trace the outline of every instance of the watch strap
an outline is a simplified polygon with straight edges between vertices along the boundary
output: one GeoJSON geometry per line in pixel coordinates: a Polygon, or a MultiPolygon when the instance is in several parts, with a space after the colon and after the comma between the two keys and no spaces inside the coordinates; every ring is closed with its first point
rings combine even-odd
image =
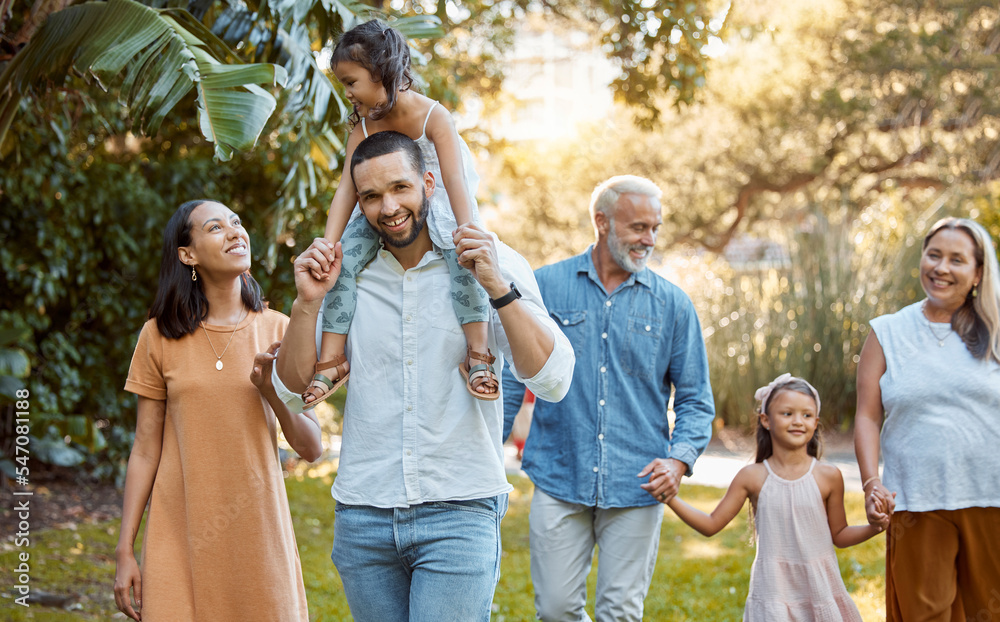
{"type": "Polygon", "coordinates": [[[499,309],[509,304],[515,300],[521,298],[521,294],[517,289],[513,281],[510,285],[511,287],[511,291],[504,295],[496,299],[490,299],[490,303],[494,309],[499,309]]]}

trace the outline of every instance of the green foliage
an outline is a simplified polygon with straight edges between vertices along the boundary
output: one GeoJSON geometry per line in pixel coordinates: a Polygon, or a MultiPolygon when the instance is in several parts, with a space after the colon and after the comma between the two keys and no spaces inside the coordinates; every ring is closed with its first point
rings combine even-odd
{"type": "MultiPolygon", "coordinates": [[[[136,339],[154,295],[160,264],[163,226],[179,204],[198,197],[220,200],[242,215],[251,233],[251,247],[258,262],[265,251],[274,215],[273,202],[284,177],[292,141],[220,164],[212,162],[212,146],[201,139],[184,120],[190,108],[168,116],[157,138],[140,140],[126,133],[128,120],[111,102],[95,101],[80,84],[78,88],[55,95],[57,106],[41,108],[25,103],[14,127],[18,135],[17,166],[0,176],[0,231],[3,298],[0,302],[0,324],[23,336],[16,344],[32,361],[27,383],[31,392],[33,449],[56,443],[73,450],[86,459],[86,468],[99,477],[121,478],[131,444],[136,399],[122,390],[136,339]]],[[[284,268],[270,275],[258,266],[253,271],[274,308],[287,310],[294,290],[289,264],[298,234],[303,242],[322,232],[322,213],[315,208],[297,213],[295,233],[287,234],[274,255],[284,268]]],[[[329,187],[323,178],[317,189],[322,201],[330,201],[329,187]]],[[[48,453],[52,463],[66,463],[69,452],[48,453]]]]}
{"type": "Polygon", "coordinates": [[[112,82],[123,72],[127,75],[120,90],[122,102],[131,108],[134,125],[149,133],[155,132],[168,112],[193,88],[197,88],[202,134],[216,144],[216,155],[222,160],[230,159],[234,151],[249,148],[254,144],[276,105],[274,97],[256,84],[284,83],[287,74],[282,67],[269,64],[237,65],[223,64],[232,60],[229,50],[200,22],[191,18],[187,11],[170,9],[154,10],[132,0],[110,0],[106,2],[88,2],[54,13],[7,66],[0,78],[0,140],[1,144],[24,94],[42,81],[64,82],[69,72],[90,73],[104,82],[112,82]]]}

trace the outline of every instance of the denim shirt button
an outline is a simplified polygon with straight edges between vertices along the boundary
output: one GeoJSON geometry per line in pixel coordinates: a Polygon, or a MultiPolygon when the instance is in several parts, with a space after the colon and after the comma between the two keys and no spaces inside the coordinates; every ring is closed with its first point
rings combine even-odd
{"type": "Polygon", "coordinates": [[[608,338],[608,334],[605,332],[601,334],[603,340],[608,338]]]}
{"type": "Polygon", "coordinates": [[[562,325],[569,325],[569,321],[568,319],[564,319],[562,323],[564,324],[562,325]]]}
{"type": "Polygon", "coordinates": [[[599,401],[599,405],[602,406],[606,405],[605,404],[605,399],[604,401],[603,399],[599,401]]]}
{"type": "Polygon", "coordinates": [[[651,326],[647,325],[645,327],[645,331],[647,332],[651,331],[651,326]]]}
{"type": "Polygon", "coordinates": [[[597,473],[598,471],[599,473],[599,468],[595,466],[594,468],[593,466],[593,472],[597,473]]]}
{"type": "Polygon", "coordinates": [[[610,300],[606,301],[606,307],[610,307],[612,306],[612,302],[610,300]]]}
{"type": "Polygon", "coordinates": [[[606,367],[602,366],[600,369],[601,373],[606,373],[607,370],[606,367]]]}
{"type": "Polygon", "coordinates": [[[603,440],[604,438],[604,437],[603,433],[602,433],[598,435],[598,440],[603,440]]]}

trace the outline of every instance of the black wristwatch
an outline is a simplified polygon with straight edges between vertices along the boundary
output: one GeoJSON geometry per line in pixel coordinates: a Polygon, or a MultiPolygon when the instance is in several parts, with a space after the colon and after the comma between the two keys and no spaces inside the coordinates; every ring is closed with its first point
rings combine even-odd
{"type": "Polygon", "coordinates": [[[497,299],[490,299],[490,303],[494,309],[499,309],[507,305],[517,299],[523,297],[516,287],[515,282],[510,282],[511,291],[497,299]]]}

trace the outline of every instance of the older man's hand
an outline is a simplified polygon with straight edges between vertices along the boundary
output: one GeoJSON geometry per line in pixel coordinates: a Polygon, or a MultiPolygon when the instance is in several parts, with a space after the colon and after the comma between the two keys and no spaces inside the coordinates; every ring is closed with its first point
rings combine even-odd
{"type": "Polygon", "coordinates": [[[453,239],[456,246],[456,253],[459,264],[468,269],[491,298],[499,298],[510,291],[510,284],[504,280],[493,235],[476,224],[467,224],[457,228],[453,234],[453,239]]]}
{"type": "Polygon", "coordinates": [[[334,244],[324,238],[316,238],[308,248],[294,260],[294,275],[298,300],[308,303],[321,301],[333,286],[339,276],[342,265],[343,256],[340,242],[334,244]]]}
{"type": "Polygon", "coordinates": [[[639,486],[645,490],[659,502],[667,504],[679,491],[682,476],[687,472],[687,464],[672,458],[665,459],[657,458],[650,463],[639,473],[638,477],[650,476],[648,482],[639,486]]]}

